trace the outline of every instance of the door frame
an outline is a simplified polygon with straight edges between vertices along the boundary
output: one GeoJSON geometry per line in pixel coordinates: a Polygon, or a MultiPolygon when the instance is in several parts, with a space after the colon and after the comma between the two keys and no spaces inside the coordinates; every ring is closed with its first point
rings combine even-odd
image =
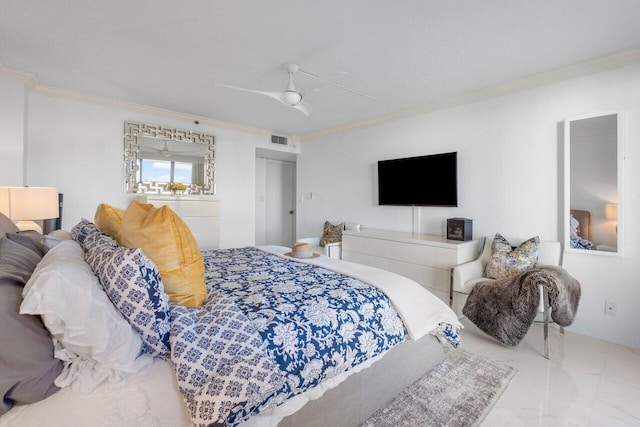
{"type": "MultiPolygon", "coordinates": [[[[266,162],[285,163],[294,164],[292,188],[293,204],[292,208],[294,212],[293,214],[291,235],[294,243],[296,238],[297,224],[297,154],[261,148],[256,148],[256,159],[263,159],[265,163],[264,173],[261,178],[265,182],[266,174],[266,162]]],[[[256,189],[255,193],[256,215],[255,221],[256,223],[254,240],[256,245],[265,244],[266,233],[264,232],[266,228],[266,210],[259,207],[259,203],[266,203],[265,197],[267,191],[260,191],[257,184],[259,176],[257,166],[256,169],[256,189]],[[264,227],[258,226],[261,221],[264,227]]]]}

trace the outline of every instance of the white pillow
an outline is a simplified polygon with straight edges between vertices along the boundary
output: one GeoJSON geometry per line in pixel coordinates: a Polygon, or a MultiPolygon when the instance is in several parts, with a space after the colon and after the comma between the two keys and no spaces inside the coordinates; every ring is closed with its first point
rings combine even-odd
{"type": "Polygon", "coordinates": [[[127,374],[136,372],[152,362],[152,357],[141,354],[142,342],[138,334],[112,304],[85,260],[82,248],[74,240],[64,240],[49,250],[25,285],[20,313],[41,315],[43,322],[54,338],[55,356],[66,362],[64,370],[56,380],[56,385],[63,387],[73,383],[73,389],[87,394],[105,379],[114,382],[124,378],[127,374]]]}
{"type": "Polygon", "coordinates": [[[55,230],[47,235],[42,236],[41,241],[45,253],[52,248],[61,242],[61,241],[70,240],[72,239],[71,233],[67,231],[63,230],[55,230]]]}

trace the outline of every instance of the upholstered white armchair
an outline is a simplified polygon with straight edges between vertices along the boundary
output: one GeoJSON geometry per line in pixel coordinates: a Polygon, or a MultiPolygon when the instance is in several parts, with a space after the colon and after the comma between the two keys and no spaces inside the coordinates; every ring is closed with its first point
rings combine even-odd
{"type": "Polygon", "coordinates": [[[341,248],[342,244],[341,242],[329,243],[322,247],[319,245],[320,237],[311,237],[307,238],[303,238],[297,239],[298,242],[307,243],[311,245],[313,252],[333,258],[341,259],[341,248]]]}
{"type": "MultiPolygon", "coordinates": [[[[493,280],[482,276],[484,272],[491,255],[491,250],[493,238],[488,236],[485,240],[484,248],[479,258],[475,260],[452,268],[452,274],[450,294],[450,306],[453,307],[454,297],[454,293],[468,295],[471,291],[476,283],[488,280],[493,280]]],[[[561,258],[561,246],[559,242],[555,241],[540,241],[538,257],[538,265],[560,266],[561,258]]],[[[541,286],[540,298],[541,298],[538,310],[543,315],[544,328],[545,358],[549,358],[548,328],[549,318],[549,300],[546,288],[541,286]]],[[[521,244],[525,239],[511,238],[506,238],[512,245],[517,246],[521,244]]],[[[560,331],[564,333],[564,328],[560,326],[560,331]]]]}

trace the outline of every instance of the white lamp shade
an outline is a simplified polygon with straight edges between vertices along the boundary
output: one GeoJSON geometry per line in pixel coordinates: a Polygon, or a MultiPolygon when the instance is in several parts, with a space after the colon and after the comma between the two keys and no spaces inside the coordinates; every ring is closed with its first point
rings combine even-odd
{"type": "Polygon", "coordinates": [[[0,187],[0,211],[14,221],[58,218],[59,214],[58,189],[51,187],[0,187]]]}

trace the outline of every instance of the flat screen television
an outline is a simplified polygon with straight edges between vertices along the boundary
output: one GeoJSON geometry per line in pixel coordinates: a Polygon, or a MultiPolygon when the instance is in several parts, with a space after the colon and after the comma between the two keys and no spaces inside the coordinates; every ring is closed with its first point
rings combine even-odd
{"type": "Polygon", "coordinates": [[[378,161],[378,187],[379,205],[414,206],[434,206],[457,207],[457,152],[378,161]]]}

